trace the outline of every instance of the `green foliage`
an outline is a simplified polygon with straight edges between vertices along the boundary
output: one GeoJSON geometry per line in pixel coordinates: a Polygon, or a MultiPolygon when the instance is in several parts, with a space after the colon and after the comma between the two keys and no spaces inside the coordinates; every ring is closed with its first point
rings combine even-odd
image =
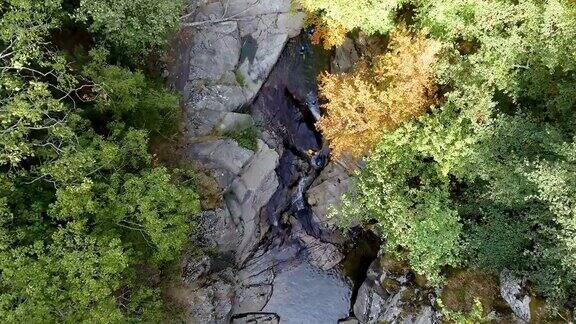
{"type": "Polygon", "coordinates": [[[253,125],[249,127],[240,131],[229,132],[224,135],[235,140],[240,146],[250,150],[255,151],[257,148],[258,130],[256,126],[253,125]]]}
{"type": "Polygon", "coordinates": [[[483,120],[492,114],[494,106],[492,98],[500,93],[519,111],[541,111],[557,119],[568,118],[574,105],[574,71],[576,67],[574,57],[576,49],[576,10],[572,3],[560,0],[538,1],[519,1],[464,0],[454,2],[434,1],[421,8],[419,16],[421,25],[431,29],[434,36],[453,45],[453,50],[447,53],[444,60],[439,67],[440,76],[443,80],[458,87],[450,95],[460,102],[474,120],[483,120]]]}
{"type": "MultiPolygon", "coordinates": [[[[441,279],[439,273],[445,265],[456,266],[459,261],[461,227],[456,207],[451,201],[451,178],[444,172],[442,163],[434,162],[432,152],[435,147],[429,146],[440,143],[429,142],[432,137],[445,135],[446,129],[434,129],[434,133],[415,132],[415,127],[429,127],[436,119],[430,118],[416,124],[410,123],[394,132],[385,135],[373,154],[367,158],[367,165],[357,179],[353,195],[344,197],[343,217],[348,220],[359,219],[366,221],[373,219],[378,221],[378,228],[386,240],[386,248],[391,251],[400,250],[400,257],[405,256],[415,271],[426,276],[433,282],[438,283],[441,279]]],[[[456,147],[459,143],[445,143],[445,148],[451,145],[456,147]]]]}
{"type": "MultiPolygon", "coordinates": [[[[380,9],[371,7],[370,17],[384,17],[385,31],[398,28],[398,21],[413,21],[409,28],[429,31],[429,37],[444,43],[443,50],[433,68],[444,98],[438,109],[383,136],[374,153],[368,158],[366,167],[357,177],[355,189],[344,200],[344,208],[340,213],[346,223],[356,219],[377,221],[377,227],[386,239],[386,248],[395,251],[409,260],[416,271],[438,281],[443,267],[461,264],[495,273],[506,269],[530,279],[535,290],[557,306],[574,301],[576,288],[576,219],[575,215],[576,155],[574,112],[576,93],[576,8],[572,1],[556,0],[538,1],[476,0],[440,1],[414,0],[409,3],[415,8],[412,19],[402,19],[388,8],[380,9]]],[[[314,1],[326,15],[345,24],[353,15],[345,12],[353,8],[347,3],[314,1]]],[[[379,29],[372,23],[358,19],[357,26],[371,32],[379,29]]],[[[377,6],[375,1],[365,6],[377,6]]]]}
{"type": "Polygon", "coordinates": [[[320,11],[328,21],[336,21],[349,30],[360,28],[369,33],[376,33],[374,32],[386,33],[395,28],[395,19],[397,11],[405,4],[409,3],[409,0],[378,0],[374,1],[366,0],[349,1],[341,0],[298,0],[305,9],[311,12],[320,11]]]}
{"type": "Polygon", "coordinates": [[[109,113],[117,120],[122,120],[130,126],[147,129],[156,134],[169,134],[177,129],[179,113],[179,96],[155,82],[150,80],[140,71],[135,72],[120,66],[107,64],[106,60],[108,53],[105,49],[99,48],[91,51],[92,62],[84,68],[83,74],[90,78],[97,84],[95,101],[100,113],[109,113]]]}
{"type": "Polygon", "coordinates": [[[67,227],[58,230],[52,234],[52,242],[48,244],[38,240],[34,244],[1,251],[0,262],[2,269],[2,289],[3,293],[0,297],[0,318],[9,322],[23,321],[30,322],[45,322],[57,319],[75,321],[90,319],[95,320],[117,321],[123,318],[116,304],[113,294],[122,284],[122,274],[128,267],[128,257],[117,239],[93,238],[85,232],[86,224],[79,223],[69,223],[67,227]]]}
{"type": "MultiPolygon", "coordinates": [[[[163,316],[163,304],[157,287],[150,286],[136,270],[143,266],[159,268],[178,257],[194,224],[193,216],[199,209],[198,194],[170,170],[153,164],[148,148],[149,134],[165,134],[178,116],[178,97],[150,80],[141,72],[107,63],[107,49],[94,49],[88,61],[71,64],[53,43],[52,34],[77,8],[63,10],[61,1],[25,1],[12,0],[1,3],[0,33],[0,228],[0,321],[5,322],[115,322],[138,321],[159,322],[163,316]]],[[[130,55],[145,55],[152,45],[124,34],[125,40],[145,46],[130,55]]],[[[125,15],[109,6],[110,15],[125,15]]],[[[146,16],[145,7],[138,12],[146,16]]]]}
{"type": "Polygon", "coordinates": [[[0,58],[11,63],[14,67],[21,67],[29,62],[33,62],[45,55],[42,42],[52,29],[58,26],[63,15],[61,10],[62,0],[31,1],[27,0],[5,0],[0,5],[0,10],[2,14],[0,21],[0,42],[3,44],[0,58]]]}
{"type": "Polygon", "coordinates": [[[153,49],[160,49],[166,44],[168,35],[176,29],[185,2],[181,0],[81,0],[76,19],[88,23],[90,32],[94,33],[96,37],[112,48],[116,53],[120,53],[129,60],[138,62],[153,49]]]}
{"type": "Polygon", "coordinates": [[[504,270],[518,270],[528,266],[528,259],[523,253],[528,250],[530,243],[529,236],[530,227],[530,223],[525,221],[521,215],[514,215],[512,211],[509,213],[505,213],[506,209],[499,206],[490,206],[490,202],[485,202],[476,212],[482,215],[481,220],[471,226],[470,233],[467,238],[467,243],[470,255],[468,257],[474,267],[485,269],[490,269],[498,273],[504,270]]]}
{"type": "Polygon", "coordinates": [[[464,313],[458,312],[451,310],[443,305],[442,301],[439,298],[438,303],[442,311],[442,315],[446,318],[446,320],[452,323],[463,324],[468,324],[489,323],[493,320],[486,316],[486,317],[482,314],[484,313],[482,304],[479,299],[475,299],[474,305],[472,309],[469,313],[464,313]]]}

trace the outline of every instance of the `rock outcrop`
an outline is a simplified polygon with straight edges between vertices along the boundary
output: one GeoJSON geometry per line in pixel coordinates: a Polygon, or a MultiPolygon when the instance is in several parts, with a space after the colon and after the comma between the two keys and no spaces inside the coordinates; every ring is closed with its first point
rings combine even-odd
{"type": "Polygon", "coordinates": [[[319,176],[312,184],[310,188],[307,192],[307,199],[312,209],[313,215],[313,220],[320,225],[323,239],[329,241],[337,243],[342,241],[343,237],[340,235],[340,231],[337,227],[337,221],[329,217],[330,209],[339,207],[342,195],[347,192],[350,186],[350,176],[347,170],[339,163],[331,161],[324,169],[319,176]]]}
{"type": "Polygon", "coordinates": [[[303,13],[291,10],[291,0],[223,0],[219,1],[197,1],[190,9],[183,23],[183,28],[173,54],[176,58],[169,73],[172,85],[184,93],[186,135],[191,138],[210,134],[217,125],[231,112],[237,111],[253,100],[276,62],[289,38],[298,35],[302,27],[303,13]]]}
{"type": "MultiPolygon", "coordinates": [[[[316,77],[319,72],[318,61],[306,58],[298,49],[307,41],[304,36],[291,39],[285,55],[281,55],[289,39],[300,34],[304,13],[292,10],[292,0],[205,0],[193,2],[183,20],[183,28],[173,46],[173,61],[165,74],[174,88],[183,93],[185,158],[202,170],[208,170],[223,198],[221,204],[201,214],[193,241],[207,251],[206,255],[184,260],[182,267],[182,285],[172,290],[175,299],[185,306],[189,322],[212,323],[270,323],[335,322],[349,315],[352,284],[336,266],[345,258],[334,240],[327,240],[316,231],[316,222],[324,222],[327,206],[337,201],[339,194],[346,189],[348,179],[337,165],[329,166],[318,181],[314,182],[315,212],[310,210],[303,195],[325,165],[327,152],[313,125],[318,114],[316,92],[316,77]],[[256,126],[259,128],[256,149],[247,149],[226,135],[256,126]]],[[[331,226],[325,229],[330,236],[335,229],[331,226]]],[[[327,56],[322,70],[329,64],[327,56]]]]}
{"type": "Polygon", "coordinates": [[[347,73],[351,71],[354,65],[359,59],[360,57],[355,47],[354,41],[350,38],[346,38],[342,45],[336,48],[334,58],[331,63],[331,73],[347,73]]]}
{"type": "Polygon", "coordinates": [[[506,271],[503,271],[500,275],[500,293],[502,297],[506,302],[516,317],[516,320],[521,323],[528,323],[530,320],[530,304],[531,298],[526,292],[522,292],[525,281],[514,277],[513,275],[506,271]]]}
{"type": "Polygon", "coordinates": [[[396,262],[384,259],[381,255],[371,264],[367,273],[367,277],[359,289],[353,309],[356,317],[360,323],[439,323],[439,315],[433,308],[435,296],[433,292],[425,289],[415,284],[413,276],[409,269],[396,262]]]}

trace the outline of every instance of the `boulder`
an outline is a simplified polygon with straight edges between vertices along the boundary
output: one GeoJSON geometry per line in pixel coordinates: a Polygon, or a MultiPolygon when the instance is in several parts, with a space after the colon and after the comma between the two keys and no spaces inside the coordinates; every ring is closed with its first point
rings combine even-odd
{"type": "Polygon", "coordinates": [[[250,115],[231,112],[223,114],[216,128],[218,132],[223,133],[221,134],[232,132],[240,132],[254,126],[254,120],[250,115]]]}
{"type": "Polygon", "coordinates": [[[254,152],[240,146],[233,139],[203,139],[205,140],[190,144],[186,150],[185,155],[187,159],[195,162],[197,166],[203,169],[207,169],[212,170],[213,175],[220,187],[224,189],[228,188],[241,172],[243,167],[248,163],[254,154],[254,152]]]}
{"type": "Polygon", "coordinates": [[[361,323],[439,323],[439,314],[434,309],[434,293],[416,285],[413,279],[413,275],[408,268],[404,267],[397,263],[379,256],[370,266],[365,280],[360,287],[353,309],[356,317],[361,323]]]}
{"type": "Polygon", "coordinates": [[[518,321],[522,323],[528,323],[530,320],[530,304],[531,298],[526,292],[522,292],[522,287],[526,284],[523,280],[516,278],[507,271],[502,271],[500,275],[500,293],[503,299],[505,300],[512,310],[518,321]]]}
{"type": "Polygon", "coordinates": [[[347,73],[351,71],[354,65],[359,59],[359,55],[355,47],[353,40],[347,37],[341,46],[338,46],[335,51],[334,57],[331,63],[331,73],[347,73]]]}
{"type": "Polygon", "coordinates": [[[338,242],[341,237],[338,235],[339,231],[337,228],[337,220],[329,217],[329,211],[331,207],[337,208],[341,202],[342,195],[347,192],[350,186],[350,176],[345,168],[337,162],[331,161],[324,169],[319,176],[312,184],[306,195],[308,202],[312,209],[313,213],[313,220],[322,227],[322,238],[325,240],[338,242]]]}

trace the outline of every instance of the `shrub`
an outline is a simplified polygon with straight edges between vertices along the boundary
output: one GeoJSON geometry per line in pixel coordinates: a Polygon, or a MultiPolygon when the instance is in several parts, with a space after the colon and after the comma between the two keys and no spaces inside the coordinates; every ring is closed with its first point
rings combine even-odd
{"type": "Polygon", "coordinates": [[[349,152],[356,156],[360,156],[372,149],[384,133],[392,131],[403,123],[426,112],[436,101],[436,87],[431,66],[440,47],[439,43],[427,39],[424,34],[412,35],[404,29],[393,34],[388,52],[369,61],[365,60],[359,63],[351,74],[326,74],[321,77],[320,93],[329,101],[324,106],[325,114],[318,123],[318,127],[329,142],[334,154],[339,155],[345,152],[349,152]]]}

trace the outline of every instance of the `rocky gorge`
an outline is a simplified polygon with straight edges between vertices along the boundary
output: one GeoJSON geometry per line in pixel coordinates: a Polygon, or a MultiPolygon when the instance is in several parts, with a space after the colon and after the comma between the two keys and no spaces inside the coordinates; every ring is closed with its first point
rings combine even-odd
{"type": "Polygon", "coordinates": [[[351,39],[332,54],[310,43],[303,28],[304,14],[288,0],[192,0],[183,18],[182,27],[173,44],[171,61],[165,73],[171,87],[181,92],[184,110],[183,126],[184,158],[200,170],[205,170],[213,178],[221,199],[218,204],[202,212],[193,242],[207,252],[200,257],[191,257],[183,260],[181,284],[172,290],[171,297],[184,306],[187,321],[193,323],[369,323],[385,322],[406,323],[439,323],[441,315],[435,307],[439,290],[420,288],[414,275],[407,267],[392,263],[379,252],[380,240],[372,233],[358,228],[344,233],[328,215],[329,207],[338,204],[340,196],[349,189],[351,172],[358,166],[353,162],[332,160],[327,145],[313,125],[319,116],[316,79],[322,71],[347,72],[359,56],[351,39]],[[230,134],[244,132],[254,137],[252,146],[243,145],[230,134]]]}

